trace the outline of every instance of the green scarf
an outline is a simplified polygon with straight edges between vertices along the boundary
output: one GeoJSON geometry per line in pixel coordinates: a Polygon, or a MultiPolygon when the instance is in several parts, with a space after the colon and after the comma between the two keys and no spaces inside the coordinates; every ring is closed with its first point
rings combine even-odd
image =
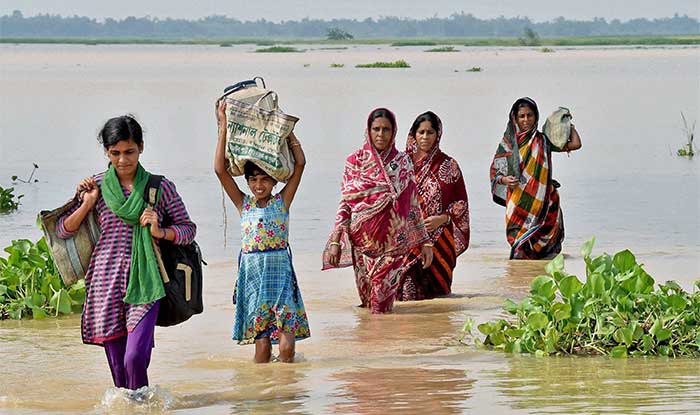
{"type": "Polygon", "coordinates": [[[125,197],[114,166],[110,165],[100,186],[101,194],[108,208],[124,222],[129,225],[133,226],[132,252],[126,295],[122,301],[131,304],[146,304],[151,303],[165,296],[165,293],[160,272],[153,248],[150,226],[141,226],[139,220],[141,215],[147,206],[144,196],[144,191],[150,175],[139,163],[134,180],[133,188],[128,198],[125,197]]]}

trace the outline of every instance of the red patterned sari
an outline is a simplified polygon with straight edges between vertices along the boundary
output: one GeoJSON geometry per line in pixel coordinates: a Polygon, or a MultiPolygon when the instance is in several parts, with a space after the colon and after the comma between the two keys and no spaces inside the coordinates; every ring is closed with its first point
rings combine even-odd
{"type": "Polygon", "coordinates": [[[417,143],[415,137],[408,135],[406,151],[413,159],[423,218],[447,214],[451,219],[429,234],[433,244],[433,262],[429,268],[423,269],[420,259],[421,253],[420,247],[414,247],[406,258],[407,269],[397,293],[397,299],[403,301],[428,299],[450,294],[454,270],[458,256],[468,248],[470,235],[469,211],[466,187],[458,163],[440,150],[439,145],[442,134],[442,124],[438,116],[437,140],[429,154],[419,159],[417,143]]]}
{"type": "MultiPolygon", "coordinates": [[[[337,213],[335,226],[323,255],[324,270],[334,267],[328,261],[331,240],[339,240],[341,244],[341,257],[339,267],[354,266],[357,288],[363,307],[369,307],[372,313],[382,313],[391,311],[402,272],[406,253],[414,246],[419,246],[429,239],[422,219],[412,163],[410,157],[395,148],[394,137],[388,148],[380,153],[372,145],[369,138],[369,118],[364,146],[346,159],[341,188],[341,199],[337,213]]],[[[397,125],[392,119],[392,125],[397,125]]]]}

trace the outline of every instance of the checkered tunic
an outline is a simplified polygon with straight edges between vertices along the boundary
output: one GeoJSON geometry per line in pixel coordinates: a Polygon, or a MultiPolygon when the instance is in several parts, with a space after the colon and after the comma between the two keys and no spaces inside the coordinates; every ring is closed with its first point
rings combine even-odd
{"type": "MultiPolygon", "coordinates": [[[[82,338],[84,343],[101,345],[106,341],[123,336],[132,331],[150,309],[153,304],[133,305],[124,303],[129,276],[133,227],[120,220],[106,205],[101,195],[96,205],[97,218],[101,228],[100,236],[95,246],[85,278],[86,286],[86,297],[82,315],[82,338]]],[[[155,208],[161,223],[165,214],[172,220],[170,228],[175,234],[174,244],[187,244],[193,242],[197,227],[190,219],[185,207],[174,185],[169,179],[163,178],[161,186],[162,192],[160,199],[155,208]]],[[[64,223],[65,219],[76,210],[78,205],[59,218],[57,225],[57,235],[65,239],[73,234],[65,230],[64,223]]],[[[102,182],[104,173],[100,173],[94,176],[99,186],[102,182]]],[[[125,196],[129,197],[130,191],[122,186],[125,196]]]]}

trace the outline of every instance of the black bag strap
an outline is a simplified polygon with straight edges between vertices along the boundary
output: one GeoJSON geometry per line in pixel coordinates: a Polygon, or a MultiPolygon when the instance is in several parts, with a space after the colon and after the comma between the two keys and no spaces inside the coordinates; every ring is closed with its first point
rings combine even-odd
{"type": "Polygon", "coordinates": [[[161,183],[164,176],[160,175],[151,174],[145,187],[144,192],[144,200],[152,209],[156,203],[157,193],[160,188],[161,183]]]}

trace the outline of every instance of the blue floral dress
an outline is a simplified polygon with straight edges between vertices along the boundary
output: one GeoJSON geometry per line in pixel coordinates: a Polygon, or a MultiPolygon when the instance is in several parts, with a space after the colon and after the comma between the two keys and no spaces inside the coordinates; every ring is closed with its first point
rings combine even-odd
{"type": "Polygon", "coordinates": [[[302,340],[310,336],[308,321],[292,264],[291,254],[288,248],[288,237],[289,215],[280,193],[271,198],[267,206],[263,208],[258,207],[255,199],[247,195],[244,197],[241,218],[242,249],[239,258],[239,265],[237,285],[235,297],[236,309],[233,337],[240,344],[251,344],[257,339],[269,336],[273,344],[279,343],[279,331],[293,333],[296,340],[302,340]]]}

